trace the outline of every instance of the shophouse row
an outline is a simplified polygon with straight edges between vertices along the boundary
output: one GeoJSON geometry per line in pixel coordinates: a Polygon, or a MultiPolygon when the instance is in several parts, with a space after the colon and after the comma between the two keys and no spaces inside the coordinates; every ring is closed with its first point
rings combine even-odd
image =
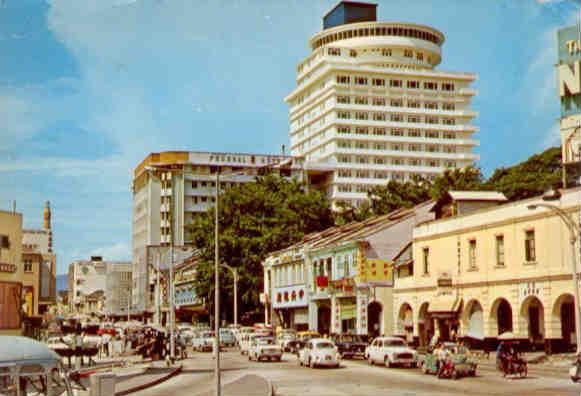
{"type": "Polygon", "coordinates": [[[299,243],[272,254],[264,261],[264,288],[266,320],[279,326],[315,330],[324,334],[343,333],[399,335],[420,346],[425,346],[435,337],[441,340],[460,338],[483,348],[492,348],[500,334],[510,332],[529,346],[554,351],[568,350],[575,344],[575,298],[573,272],[578,273],[580,189],[576,188],[509,203],[501,193],[452,191],[436,202],[430,202],[358,223],[354,223],[305,236],[299,243]]]}

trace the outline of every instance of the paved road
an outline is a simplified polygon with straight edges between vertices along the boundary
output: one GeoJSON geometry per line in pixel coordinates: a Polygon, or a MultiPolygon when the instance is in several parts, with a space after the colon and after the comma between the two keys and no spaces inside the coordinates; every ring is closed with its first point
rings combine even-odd
{"type": "MultiPolygon", "coordinates": [[[[578,396],[581,388],[569,381],[565,368],[561,378],[554,373],[549,377],[540,377],[538,368],[527,379],[504,379],[494,369],[486,367],[474,378],[464,378],[456,381],[441,379],[423,374],[417,369],[402,369],[371,366],[360,360],[344,360],[340,369],[310,369],[299,366],[295,356],[285,355],[282,363],[260,362],[250,362],[237,352],[222,353],[224,371],[222,379],[223,384],[230,382],[249,374],[263,375],[274,383],[276,396],[301,396],[305,395],[328,396],[366,395],[373,396],[417,396],[421,395],[438,396],[461,395],[481,396],[526,394],[526,396],[578,396]]],[[[210,371],[214,365],[211,355],[198,353],[184,362],[184,373],[156,387],[140,392],[139,395],[150,396],[170,395],[175,396],[193,396],[213,389],[213,376],[210,371]]],[[[244,395],[257,394],[245,390],[244,395]]]]}

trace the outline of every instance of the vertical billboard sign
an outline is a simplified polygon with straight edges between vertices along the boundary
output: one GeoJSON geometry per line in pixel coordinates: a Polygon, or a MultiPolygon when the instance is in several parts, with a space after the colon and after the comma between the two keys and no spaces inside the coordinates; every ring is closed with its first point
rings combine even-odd
{"type": "Polygon", "coordinates": [[[579,38],[579,31],[577,26],[572,26],[558,30],[557,36],[558,42],[558,61],[557,65],[558,91],[560,102],[560,124],[563,164],[573,164],[579,162],[579,145],[581,141],[580,137],[581,113],[581,42],[579,38]]]}

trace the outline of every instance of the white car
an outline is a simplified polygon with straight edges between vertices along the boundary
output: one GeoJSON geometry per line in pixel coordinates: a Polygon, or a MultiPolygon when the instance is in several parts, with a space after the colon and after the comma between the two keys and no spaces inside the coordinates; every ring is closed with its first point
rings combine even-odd
{"type": "Polygon", "coordinates": [[[280,346],[275,343],[273,337],[255,337],[252,341],[248,353],[248,360],[254,360],[259,361],[263,359],[270,360],[281,361],[282,355],[282,350],[280,346]]]}
{"type": "Polygon", "coordinates": [[[196,337],[192,339],[192,347],[195,351],[208,352],[213,350],[215,339],[215,333],[211,331],[203,331],[199,333],[196,337]]]}
{"type": "Polygon", "coordinates": [[[253,328],[251,327],[242,327],[240,328],[239,328],[236,334],[236,341],[239,346],[240,346],[243,338],[245,336],[253,333],[253,328]]]}
{"type": "Polygon", "coordinates": [[[261,335],[254,333],[246,333],[241,336],[241,339],[239,343],[240,349],[240,353],[243,355],[248,353],[253,340],[258,337],[265,337],[261,335]]]}
{"type": "Polygon", "coordinates": [[[417,355],[416,351],[407,346],[407,345],[401,338],[395,337],[378,337],[366,348],[365,355],[369,364],[385,364],[386,367],[391,367],[397,365],[411,367],[417,367],[417,355]]]}
{"type": "Polygon", "coordinates": [[[333,342],[329,340],[321,338],[315,338],[308,341],[305,345],[299,352],[298,361],[300,366],[307,366],[314,368],[318,366],[339,367],[340,363],[340,357],[337,348],[333,342]]]}

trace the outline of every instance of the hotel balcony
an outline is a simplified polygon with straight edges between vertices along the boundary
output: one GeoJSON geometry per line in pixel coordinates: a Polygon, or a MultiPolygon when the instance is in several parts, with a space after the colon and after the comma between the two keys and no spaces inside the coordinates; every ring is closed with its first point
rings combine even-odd
{"type": "Polygon", "coordinates": [[[476,89],[468,88],[462,88],[458,91],[460,95],[469,96],[474,96],[478,94],[478,92],[476,89]]]}
{"type": "Polygon", "coordinates": [[[479,140],[473,139],[450,139],[438,138],[416,137],[403,136],[381,135],[374,135],[370,133],[367,135],[351,133],[347,134],[343,133],[333,132],[331,137],[337,139],[345,139],[386,143],[384,142],[399,143],[415,143],[436,145],[457,146],[479,146],[479,140]]]}

